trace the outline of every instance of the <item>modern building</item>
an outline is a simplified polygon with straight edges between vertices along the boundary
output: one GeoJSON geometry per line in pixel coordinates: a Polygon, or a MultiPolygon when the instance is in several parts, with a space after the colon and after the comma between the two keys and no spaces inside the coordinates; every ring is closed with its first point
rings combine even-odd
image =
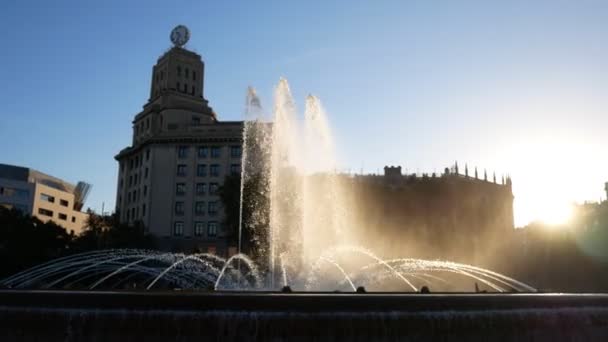
{"type": "Polygon", "coordinates": [[[43,221],[51,220],[75,234],[79,234],[85,225],[88,215],[81,210],[91,186],[83,182],[79,182],[76,186],[62,180],[29,168],[10,165],[0,164],[0,206],[18,209],[25,213],[38,218],[43,221]]]}
{"type": "Polygon", "coordinates": [[[204,65],[201,56],[184,48],[185,40],[173,39],[186,27],[178,26],[171,35],[174,46],[160,57],[152,69],[150,89],[150,97],[140,113],[136,114],[132,122],[133,132],[132,145],[122,150],[115,158],[119,164],[116,211],[122,223],[142,222],[149,233],[160,238],[160,247],[165,250],[198,251],[218,253],[224,255],[234,253],[236,249],[228,246],[227,232],[222,228],[224,213],[218,191],[227,175],[240,174],[243,121],[220,122],[204,96],[204,65]]]}

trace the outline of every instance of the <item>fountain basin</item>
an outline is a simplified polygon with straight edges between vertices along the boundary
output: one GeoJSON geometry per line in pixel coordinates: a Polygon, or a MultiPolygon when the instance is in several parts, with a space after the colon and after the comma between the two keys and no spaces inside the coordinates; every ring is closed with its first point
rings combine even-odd
{"type": "Polygon", "coordinates": [[[450,339],[463,340],[526,340],[533,341],[564,340],[583,341],[608,339],[608,295],[602,294],[414,294],[370,293],[360,294],[324,293],[218,292],[212,293],[178,292],[24,291],[0,290],[0,335],[10,340],[80,341],[93,340],[131,341],[136,340],[161,341],[165,340],[198,341],[212,338],[221,341],[240,340],[402,340],[421,341],[450,339]]]}

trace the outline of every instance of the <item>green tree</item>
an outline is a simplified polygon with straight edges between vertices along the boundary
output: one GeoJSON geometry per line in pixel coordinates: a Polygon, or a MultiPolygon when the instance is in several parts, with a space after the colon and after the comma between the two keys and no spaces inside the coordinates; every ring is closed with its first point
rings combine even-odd
{"type": "MultiPolygon", "coordinates": [[[[242,220],[242,230],[241,234],[242,242],[242,252],[259,261],[258,265],[263,265],[269,249],[268,233],[270,208],[270,203],[267,195],[268,181],[260,172],[247,178],[247,180],[244,185],[243,197],[242,220]]],[[[228,176],[219,190],[219,194],[224,208],[225,216],[223,223],[231,243],[238,244],[239,234],[240,186],[241,188],[241,180],[240,176],[228,176]]]]}
{"type": "Polygon", "coordinates": [[[59,257],[69,254],[72,241],[75,237],[68,233],[66,229],[58,225],[51,221],[47,222],[43,222],[36,218],[28,215],[24,215],[21,211],[0,207],[0,276],[4,277],[25,269],[50,260],[59,257]]]}

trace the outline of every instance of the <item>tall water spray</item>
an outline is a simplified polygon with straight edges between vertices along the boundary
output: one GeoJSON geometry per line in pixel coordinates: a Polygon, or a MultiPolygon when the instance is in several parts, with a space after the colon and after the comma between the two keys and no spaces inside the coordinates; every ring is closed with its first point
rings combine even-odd
{"type": "MultiPolygon", "coordinates": [[[[335,171],[337,167],[332,136],[326,115],[318,98],[311,96],[306,97],[304,117],[298,117],[296,106],[287,81],[282,78],[275,89],[272,117],[272,127],[259,124],[262,112],[259,100],[252,89],[248,92],[246,113],[249,117],[245,124],[242,184],[242,191],[252,180],[253,175],[261,175],[266,179],[269,207],[260,206],[252,208],[253,213],[268,210],[269,222],[266,233],[258,232],[257,236],[266,236],[268,252],[267,257],[272,284],[279,257],[283,268],[299,274],[304,263],[309,263],[325,249],[345,240],[338,240],[339,235],[345,231],[343,193],[335,171]],[[252,164],[253,148],[256,154],[262,153],[263,157],[252,164]],[[256,112],[257,118],[251,118],[251,111],[256,112]],[[252,137],[257,137],[255,144],[251,144],[252,137]]],[[[262,217],[263,213],[256,216],[262,217]]]]}
{"type": "MultiPolygon", "coordinates": [[[[272,141],[270,124],[264,121],[264,115],[260,100],[254,88],[249,87],[247,92],[243,136],[242,161],[239,214],[239,253],[243,250],[244,238],[248,244],[249,253],[258,260],[267,258],[270,250],[269,234],[268,230],[269,224],[269,184],[270,178],[269,173],[270,157],[272,141]]],[[[261,264],[266,265],[263,261],[261,264]]]]}

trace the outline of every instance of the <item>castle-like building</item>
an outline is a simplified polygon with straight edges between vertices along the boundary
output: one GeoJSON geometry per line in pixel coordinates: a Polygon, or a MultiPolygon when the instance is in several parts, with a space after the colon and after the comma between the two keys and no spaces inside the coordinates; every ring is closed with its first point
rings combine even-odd
{"type": "Polygon", "coordinates": [[[382,250],[385,256],[393,255],[396,257],[405,255],[429,258],[439,258],[472,263],[479,265],[492,263],[514,231],[512,182],[510,177],[501,177],[498,181],[493,174],[490,178],[485,170],[480,176],[475,168],[470,174],[467,166],[463,172],[456,164],[450,168],[446,168],[442,174],[404,174],[400,167],[384,167],[384,175],[365,175],[353,177],[351,188],[355,198],[361,199],[352,213],[365,231],[359,232],[363,236],[369,236],[369,232],[373,232],[375,238],[366,240],[377,250],[382,250]]]}
{"type": "Polygon", "coordinates": [[[184,26],[177,26],[171,35],[174,46],[160,57],[152,69],[149,98],[142,111],[134,116],[132,123],[133,131],[132,145],[123,149],[115,157],[119,164],[116,204],[116,212],[121,222],[130,223],[141,221],[149,232],[159,238],[161,248],[171,250],[214,252],[223,254],[236,252],[228,249],[225,232],[221,224],[225,215],[217,191],[228,174],[240,174],[243,123],[239,121],[220,121],[204,96],[204,63],[199,55],[183,47],[190,34],[184,26]]]}

